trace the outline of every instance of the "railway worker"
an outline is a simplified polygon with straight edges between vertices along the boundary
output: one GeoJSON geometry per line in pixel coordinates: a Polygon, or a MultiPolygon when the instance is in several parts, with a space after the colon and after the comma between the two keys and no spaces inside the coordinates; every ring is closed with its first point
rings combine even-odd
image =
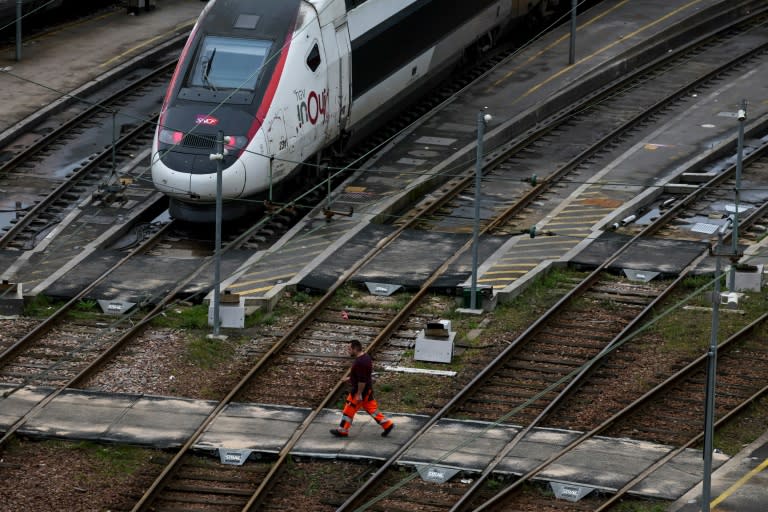
{"type": "Polygon", "coordinates": [[[373,364],[371,356],[363,351],[361,343],[357,340],[352,340],[349,345],[349,355],[354,358],[348,381],[351,387],[344,406],[339,427],[330,430],[331,434],[337,437],[347,437],[352,422],[355,415],[361,408],[368,412],[383,429],[381,436],[386,437],[394,427],[394,422],[383,415],[378,409],[378,404],[374,397],[372,383],[372,370],[373,364]]]}

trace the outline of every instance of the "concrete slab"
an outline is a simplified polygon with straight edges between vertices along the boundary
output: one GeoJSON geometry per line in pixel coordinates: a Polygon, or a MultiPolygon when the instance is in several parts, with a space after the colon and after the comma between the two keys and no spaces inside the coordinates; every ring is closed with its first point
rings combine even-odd
{"type": "Polygon", "coordinates": [[[111,426],[122,418],[130,408],[134,406],[140,397],[136,395],[114,396],[75,391],[65,391],[34,415],[23,427],[23,433],[46,437],[70,437],[76,434],[79,439],[96,440],[105,438],[111,426]]]}
{"type": "Polygon", "coordinates": [[[53,391],[52,389],[35,387],[24,387],[18,388],[14,386],[6,384],[0,384],[0,417],[0,429],[7,429],[22,417],[32,410],[40,402],[53,391]]]}
{"type": "Polygon", "coordinates": [[[309,413],[307,409],[251,404],[234,403],[227,406],[221,417],[208,428],[200,440],[194,446],[201,449],[253,449],[265,453],[279,453],[291,433],[302,423],[309,413]]]}
{"type": "MultiPolygon", "coordinates": [[[[706,250],[709,245],[704,241],[692,241],[649,238],[636,241],[615,262],[610,265],[611,269],[618,271],[625,269],[644,271],[656,271],[669,276],[677,275],[706,250]]],[[[589,268],[593,268],[605,261],[605,256],[616,250],[631,239],[628,236],[610,232],[604,232],[579,253],[570,259],[570,263],[589,268]]]]}
{"type": "MultiPolygon", "coordinates": [[[[38,437],[127,443],[162,448],[175,448],[184,443],[216,406],[216,402],[127,394],[123,395],[69,390],[51,401],[20,429],[21,434],[38,437]]],[[[623,486],[670,451],[670,447],[640,441],[599,437],[585,442],[536,477],[540,480],[580,485],[612,491],[623,486]]],[[[407,466],[436,466],[478,474],[520,430],[513,425],[451,419],[438,422],[402,456],[398,463],[407,466]]],[[[357,415],[347,438],[333,437],[328,430],[338,426],[340,410],[326,409],[312,422],[291,453],[296,456],[336,459],[384,461],[429,420],[428,416],[385,412],[397,425],[387,438],[381,438],[381,428],[366,414],[357,415]]],[[[247,403],[229,404],[204,434],[194,448],[208,452],[247,449],[255,454],[276,455],[310,415],[310,409],[247,403]]],[[[502,461],[496,471],[501,474],[523,475],[581,436],[581,432],[549,429],[535,429],[527,434],[502,461]]],[[[634,488],[635,494],[663,499],[676,499],[700,480],[702,463],[700,451],[686,450],[675,458],[672,464],[657,471],[634,488]]],[[[47,388],[21,390],[0,403],[0,414],[6,424],[14,423],[13,411],[21,414],[48,394],[47,388]],[[16,395],[15,404],[9,399],[16,395]]],[[[714,466],[719,467],[728,457],[715,455],[714,466]]]]}
{"type": "Polygon", "coordinates": [[[295,448],[293,453],[324,458],[333,458],[355,460],[387,460],[400,446],[403,439],[407,439],[423,426],[428,418],[421,416],[392,414],[387,412],[384,413],[395,422],[395,428],[386,439],[381,437],[382,430],[372,418],[364,413],[356,416],[347,438],[338,438],[330,435],[329,430],[338,426],[341,415],[339,410],[329,410],[322,412],[309,428],[295,448]]]}
{"type": "MultiPolygon", "coordinates": [[[[747,512],[764,512],[768,503],[768,432],[749,445],[736,456],[732,458],[712,473],[710,492],[710,506],[711,510],[747,512]]],[[[668,508],[670,512],[697,512],[702,510],[702,502],[703,491],[701,482],[682,496],[668,508]]]]}
{"type": "Polygon", "coordinates": [[[217,402],[207,401],[191,400],[144,396],[139,399],[111,425],[103,440],[115,442],[133,442],[137,439],[143,439],[142,444],[148,444],[155,447],[164,448],[182,445],[200,425],[215,407],[217,402]]]}
{"type": "Polygon", "coordinates": [[[406,464],[435,464],[467,470],[482,471],[496,454],[516,435],[519,429],[508,425],[500,425],[489,428],[489,423],[468,421],[446,420],[437,423],[416,443],[402,456],[401,463],[406,464]]]}

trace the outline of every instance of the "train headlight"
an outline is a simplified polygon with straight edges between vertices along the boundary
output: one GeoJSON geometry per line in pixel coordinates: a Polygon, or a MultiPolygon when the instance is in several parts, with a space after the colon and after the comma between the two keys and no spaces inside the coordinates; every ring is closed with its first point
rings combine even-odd
{"type": "Polygon", "coordinates": [[[245,149],[248,141],[247,137],[243,136],[225,136],[224,141],[225,145],[225,149],[229,150],[230,153],[235,152],[239,152],[245,149]]]}
{"type": "Polygon", "coordinates": [[[180,131],[176,131],[163,128],[160,131],[158,137],[159,142],[171,145],[177,145],[181,143],[184,137],[184,133],[180,131]]]}

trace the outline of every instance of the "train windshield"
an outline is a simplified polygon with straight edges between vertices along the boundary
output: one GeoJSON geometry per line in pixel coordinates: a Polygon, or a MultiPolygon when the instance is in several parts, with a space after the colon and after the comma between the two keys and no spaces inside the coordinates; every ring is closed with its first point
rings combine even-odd
{"type": "Polygon", "coordinates": [[[221,89],[254,90],[264,62],[271,45],[271,41],[223,37],[217,36],[205,36],[188,84],[192,87],[202,87],[215,91],[221,89]]]}

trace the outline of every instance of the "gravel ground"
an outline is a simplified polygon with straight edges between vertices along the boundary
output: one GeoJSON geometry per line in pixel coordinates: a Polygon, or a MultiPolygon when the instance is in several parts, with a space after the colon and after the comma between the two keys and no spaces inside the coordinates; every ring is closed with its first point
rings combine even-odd
{"type": "MultiPolygon", "coordinates": [[[[130,510],[137,498],[153,481],[162,467],[159,459],[167,459],[169,455],[159,451],[138,449],[122,452],[125,447],[54,441],[33,441],[21,439],[0,453],[0,481],[7,484],[0,487],[0,511],[87,511],[130,510]]],[[[254,347],[290,327],[303,312],[300,307],[273,322],[239,331],[235,339],[220,346],[225,355],[203,366],[190,355],[190,344],[201,338],[201,333],[185,329],[153,328],[146,330],[141,339],[88,383],[87,387],[104,391],[144,393],[205,399],[218,399],[242,375],[254,347]]],[[[292,468],[294,474],[309,480],[312,484],[302,491],[290,492],[292,478],[281,484],[285,488],[265,510],[333,510],[331,503],[336,502],[371,469],[365,466],[335,462],[310,461],[292,468]],[[333,475],[357,475],[357,480],[333,475]]],[[[386,410],[408,410],[412,412],[434,409],[460,382],[472,376],[460,375],[455,381],[409,382],[410,377],[385,374],[379,379],[380,397],[386,410]],[[422,390],[415,402],[405,390],[415,388],[422,390]]],[[[516,338],[519,329],[506,326],[502,318],[490,321],[481,342],[484,350],[466,350],[459,365],[471,374],[472,362],[489,358],[516,338]]],[[[647,356],[649,368],[634,368],[638,374],[651,375],[663,355],[647,356]]],[[[4,341],[3,334],[19,328],[19,323],[3,321],[0,342],[4,341]]],[[[574,412],[576,423],[588,421],[589,410],[574,412]]],[[[454,320],[454,328],[467,333],[467,325],[457,326],[463,320],[454,320]]],[[[413,363],[409,354],[403,361],[407,365],[413,363]]]]}
{"type": "Polygon", "coordinates": [[[151,484],[148,475],[158,471],[161,466],[152,462],[154,456],[162,454],[148,450],[141,450],[102,446],[86,443],[73,443],[57,441],[42,441],[16,440],[12,446],[4,450],[0,459],[0,507],[3,512],[84,512],[129,509],[135,501],[130,495],[151,484]]]}

